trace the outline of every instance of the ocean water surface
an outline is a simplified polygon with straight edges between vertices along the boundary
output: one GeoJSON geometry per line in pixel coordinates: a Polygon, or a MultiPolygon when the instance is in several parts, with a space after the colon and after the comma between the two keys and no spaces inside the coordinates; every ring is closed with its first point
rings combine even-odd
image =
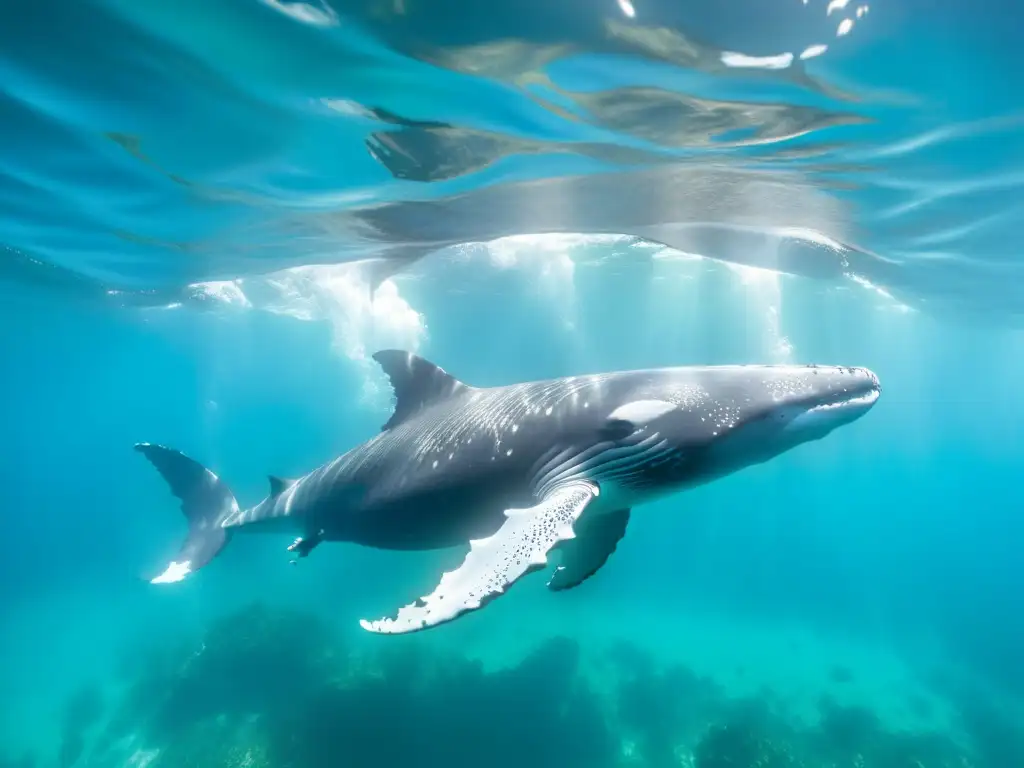
{"type": "Polygon", "coordinates": [[[938,0],[791,0],[539,2],[535,0],[317,0],[45,0],[8,6],[0,24],[0,310],[3,556],[0,561],[0,767],[289,768],[420,765],[831,768],[1011,768],[1024,765],[1024,522],[1020,513],[1024,284],[1020,219],[1024,181],[1024,63],[1017,38],[1024,10],[991,0],[971,6],[938,0]],[[204,570],[175,585],[149,584],[185,535],[179,503],[131,445],[144,440],[175,447],[213,469],[246,505],[266,496],[268,475],[298,476],[378,433],[392,410],[392,389],[370,355],[384,347],[411,350],[476,386],[653,366],[753,363],[819,363],[871,367],[884,394],[864,419],[769,462],[635,511],[627,534],[605,566],[577,589],[553,594],[535,574],[490,606],[428,632],[388,638],[361,631],[358,619],[390,615],[462,561],[464,548],[409,554],[328,543],[291,568],[287,536],[238,537],[204,570]]]}

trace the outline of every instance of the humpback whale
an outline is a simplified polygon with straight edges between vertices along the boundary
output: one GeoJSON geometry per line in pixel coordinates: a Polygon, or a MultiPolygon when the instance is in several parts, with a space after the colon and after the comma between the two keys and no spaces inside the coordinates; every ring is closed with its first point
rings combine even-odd
{"type": "Polygon", "coordinates": [[[210,562],[236,532],[286,531],[297,537],[288,549],[303,558],[324,541],[339,541],[392,550],[423,550],[470,544],[462,565],[442,576],[435,590],[389,617],[360,624],[375,633],[406,633],[438,625],[485,605],[526,574],[547,566],[549,554],[557,553],[558,563],[547,585],[555,591],[575,587],[602,568],[624,535],[634,507],[724,476],[824,436],[868,413],[881,394],[877,376],[866,368],[832,366],[750,365],[664,368],[595,374],[485,388],[469,386],[425,359],[400,350],[385,350],[374,354],[394,388],[394,411],[378,435],[296,480],[270,476],[269,495],[254,506],[242,509],[227,485],[211,471],[178,451],[145,442],[135,446],[160,472],[181,504],[189,529],[178,555],[152,583],[177,582],[210,562]]]}

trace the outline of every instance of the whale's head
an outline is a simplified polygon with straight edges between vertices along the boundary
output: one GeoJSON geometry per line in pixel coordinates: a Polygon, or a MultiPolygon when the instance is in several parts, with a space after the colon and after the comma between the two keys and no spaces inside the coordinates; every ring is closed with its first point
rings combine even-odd
{"type": "Polygon", "coordinates": [[[678,369],[661,381],[665,389],[664,398],[676,406],[665,410],[648,427],[656,430],[682,454],[702,465],[702,472],[718,475],[768,460],[801,444],[822,438],[838,428],[856,421],[873,408],[881,393],[878,376],[866,368],[830,366],[729,366],[695,369],[678,369]]]}

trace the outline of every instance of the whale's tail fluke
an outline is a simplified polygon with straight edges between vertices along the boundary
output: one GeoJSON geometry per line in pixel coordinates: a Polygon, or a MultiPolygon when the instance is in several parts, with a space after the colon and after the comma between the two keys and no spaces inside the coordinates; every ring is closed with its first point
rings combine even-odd
{"type": "Polygon", "coordinates": [[[153,464],[167,482],[173,494],[181,500],[183,512],[188,522],[188,534],[178,554],[162,573],[150,581],[156,584],[177,582],[206,565],[218,554],[227,541],[228,531],[222,524],[238,511],[238,504],[229,488],[211,471],[180,452],[161,446],[145,443],[140,443],[133,446],[153,464]]]}

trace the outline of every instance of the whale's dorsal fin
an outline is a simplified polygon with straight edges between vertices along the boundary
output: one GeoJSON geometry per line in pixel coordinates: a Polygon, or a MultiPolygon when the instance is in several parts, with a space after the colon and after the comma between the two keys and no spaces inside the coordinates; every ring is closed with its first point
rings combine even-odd
{"type": "Polygon", "coordinates": [[[422,408],[468,390],[467,386],[430,361],[408,352],[400,350],[382,350],[375,353],[373,357],[389,377],[395,396],[394,413],[382,429],[386,431],[418,413],[422,408]]]}
{"type": "Polygon", "coordinates": [[[270,486],[270,497],[275,498],[293,485],[297,481],[290,479],[285,479],[273,475],[269,475],[268,478],[270,486]]]}

